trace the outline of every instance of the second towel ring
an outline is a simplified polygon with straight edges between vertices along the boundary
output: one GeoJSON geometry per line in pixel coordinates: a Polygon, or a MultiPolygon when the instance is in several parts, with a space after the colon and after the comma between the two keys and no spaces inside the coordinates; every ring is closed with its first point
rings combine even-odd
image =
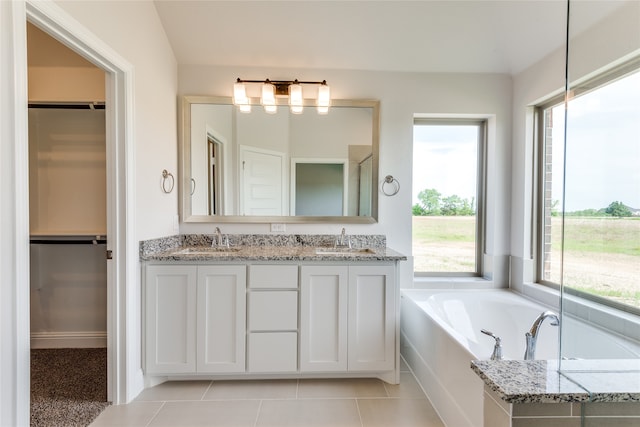
{"type": "Polygon", "coordinates": [[[163,192],[167,194],[171,193],[174,187],[175,181],[174,176],[169,172],[166,169],[162,171],[162,179],[163,177],[162,184],[162,188],[163,192]],[[166,188],[167,184],[167,179],[171,177],[171,181],[169,189],[166,188]]]}
{"type": "Polygon", "coordinates": [[[400,185],[398,180],[396,179],[391,175],[387,175],[382,183],[381,187],[381,191],[387,196],[393,196],[397,194],[400,190],[400,185]],[[394,187],[391,189],[385,189],[385,187],[386,183],[387,184],[394,187]]]}

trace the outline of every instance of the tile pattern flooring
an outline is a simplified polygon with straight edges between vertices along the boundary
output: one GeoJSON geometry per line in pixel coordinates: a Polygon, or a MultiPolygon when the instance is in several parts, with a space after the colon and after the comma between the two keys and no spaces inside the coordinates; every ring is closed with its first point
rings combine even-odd
{"type": "Polygon", "coordinates": [[[179,381],[169,382],[144,390],[131,404],[108,407],[91,425],[92,427],[113,426],[188,426],[229,427],[234,426],[261,427],[266,426],[325,427],[445,427],[410,372],[402,370],[400,385],[391,385],[376,379],[319,379],[244,381],[179,381]]]}

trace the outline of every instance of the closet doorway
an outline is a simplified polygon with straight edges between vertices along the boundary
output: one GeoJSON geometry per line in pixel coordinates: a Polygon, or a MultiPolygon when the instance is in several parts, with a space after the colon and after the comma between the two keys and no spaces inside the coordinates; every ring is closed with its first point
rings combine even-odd
{"type": "Polygon", "coordinates": [[[108,403],[107,340],[108,288],[107,241],[107,196],[105,92],[105,72],[68,48],[32,24],[27,22],[29,174],[31,372],[31,425],[90,423],[108,403]]]}

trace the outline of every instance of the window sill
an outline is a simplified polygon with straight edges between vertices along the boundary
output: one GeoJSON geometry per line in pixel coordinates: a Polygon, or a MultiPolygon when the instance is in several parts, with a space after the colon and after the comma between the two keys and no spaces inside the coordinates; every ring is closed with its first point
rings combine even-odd
{"type": "Polygon", "coordinates": [[[414,276],[413,281],[413,288],[418,289],[484,289],[501,288],[492,281],[481,277],[461,276],[414,276]]]}

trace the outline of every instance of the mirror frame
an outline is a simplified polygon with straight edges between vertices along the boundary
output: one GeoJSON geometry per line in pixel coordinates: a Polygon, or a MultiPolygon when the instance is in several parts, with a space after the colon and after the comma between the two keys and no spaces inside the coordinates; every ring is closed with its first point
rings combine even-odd
{"type": "MultiPolygon", "coordinates": [[[[371,216],[256,216],[234,215],[191,215],[191,104],[214,104],[233,105],[231,97],[188,95],[182,97],[179,114],[179,157],[181,186],[179,186],[180,212],[181,221],[187,223],[337,223],[360,224],[372,224],[378,222],[378,200],[379,150],[380,104],[379,100],[332,100],[332,107],[353,107],[372,108],[372,159],[374,167],[372,173],[372,207],[371,216]]],[[[305,99],[304,107],[315,107],[312,100],[305,99]]]]}

